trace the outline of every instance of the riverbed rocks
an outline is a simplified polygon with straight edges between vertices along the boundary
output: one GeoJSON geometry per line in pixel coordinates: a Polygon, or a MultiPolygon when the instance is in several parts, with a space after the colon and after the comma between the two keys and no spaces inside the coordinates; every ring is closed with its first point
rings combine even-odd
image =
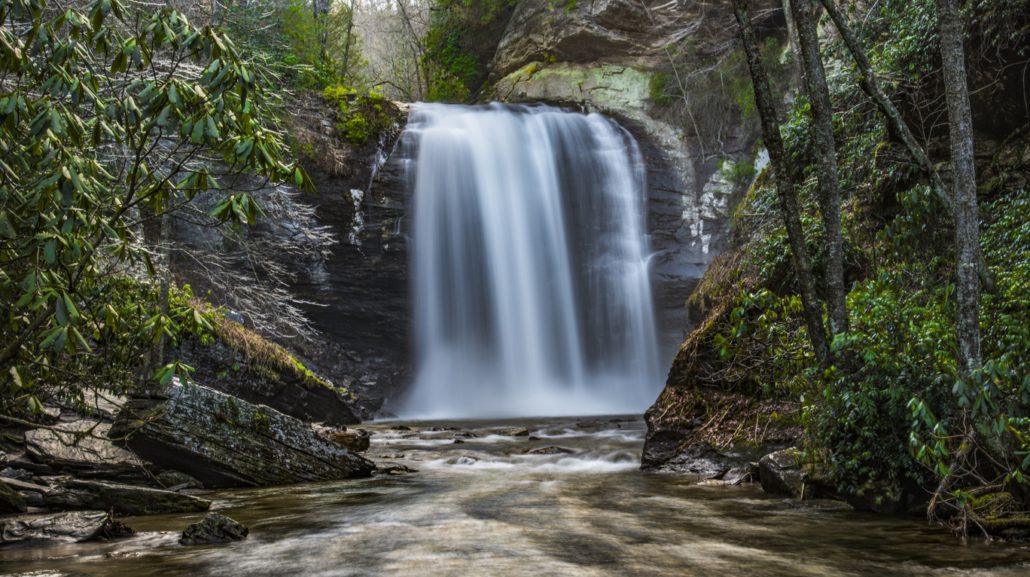
{"type": "Polygon", "coordinates": [[[49,492],[50,488],[39,484],[24,480],[9,478],[3,478],[2,482],[10,488],[18,493],[28,507],[44,507],[44,496],[49,492]]]}
{"type": "Polygon", "coordinates": [[[26,504],[24,499],[19,493],[4,482],[0,480],[0,514],[19,513],[26,511],[26,504]]]}
{"type": "Polygon", "coordinates": [[[571,454],[575,453],[574,450],[558,446],[545,446],[543,447],[539,447],[529,449],[523,452],[529,455],[548,455],[571,454]]]}
{"type": "Polygon", "coordinates": [[[76,511],[70,512],[46,514],[24,515],[13,517],[0,518],[0,545],[33,541],[80,542],[102,539],[110,539],[132,535],[132,530],[111,517],[109,513],[101,511],[76,511]]]}
{"type": "Polygon", "coordinates": [[[759,462],[759,477],[763,490],[769,493],[798,497],[802,495],[804,484],[804,475],[802,469],[802,454],[798,449],[789,448],[768,454],[761,458],[759,462]]]}
{"type": "Polygon", "coordinates": [[[249,403],[204,386],[174,384],[160,397],[131,399],[111,430],[114,436],[125,439],[126,445],[137,454],[163,468],[179,470],[199,480],[207,487],[259,486],[344,479],[370,476],[376,467],[372,462],[340,446],[319,437],[307,424],[267,407],[249,403]]]}
{"type": "Polygon", "coordinates": [[[182,545],[217,544],[243,540],[248,536],[249,531],[247,527],[225,515],[218,513],[209,513],[200,521],[190,525],[184,530],[179,540],[182,545]]]}
{"type": "Polygon", "coordinates": [[[758,476],[763,489],[768,493],[803,499],[841,499],[824,467],[802,451],[794,447],[790,447],[767,454],[760,459],[758,465],[758,476]]]}
{"type": "Polygon", "coordinates": [[[419,472],[418,471],[400,463],[388,462],[378,464],[375,474],[379,476],[385,475],[390,476],[400,476],[419,472]]]}
{"type": "Polygon", "coordinates": [[[148,482],[149,476],[146,472],[144,462],[132,452],[117,446],[109,440],[110,424],[91,419],[83,419],[75,421],[57,424],[51,429],[36,429],[27,431],[24,436],[27,457],[37,464],[47,467],[50,471],[32,471],[38,474],[64,473],[89,478],[134,482],[148,482]]]}
{"type": "Polygon", "coordinates": [[[100,481],[78,480],[73,479],[60,484],[52,489],[45,495],[44,502],[48,508],[75,510],[79,509],[112,511],[117,515],[127,516],[203,512],[210,508],[210,501],[186,494],[164,490],[100,481]]]}
{"type": "Polygon", "coordinates": [[[316,426],[315,429],[319,436],[337,445],[356,453],[366,452],[370,448],[371,438],[371,434],[367,431],[363,429],[333,428],[316,426]]]}

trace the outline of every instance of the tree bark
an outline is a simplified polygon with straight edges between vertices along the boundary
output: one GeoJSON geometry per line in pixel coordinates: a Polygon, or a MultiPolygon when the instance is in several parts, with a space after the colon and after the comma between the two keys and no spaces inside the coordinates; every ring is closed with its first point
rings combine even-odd
{"type": "Polygon", "coordinates": [[[415,30],[403,0],[397,0],[397,5],[403,21],[410,35],[410,48],[412,53],[417,85],[420,98],[428,96],[430,88],[430,78],[431,74],[425,61],[425,55],[423,47],[420,44],[419,36],[415,30]]]}
{"type": "Polygon", "coordinates": [[[349,63],[351,47],[353,38],[354,18],[354,0],[350,0],[348,7],[348,21],[345,34],[344,49],[342,63],[341,77],[345,82],[349,81],[350,68],[349,63]]]}
{"type": "Polygon", "coordinates": [[[794,267],[798,278],[806,323],[810,339],[820,366],[828,366],[830,361],[829,349],[807,251],[801,220],[796,188],[787,166],[779,129],[779,122],[767,76],[762,65],[758,44],[750,19],[747,0],[734,0],[733,5],[745,51],[754,88],[756,104],[761,121],[763,135],[773,171],[783,219],[790,243],[794,267]]]}
{"type": "Polygon", "coordinates": [[[978,207],[977,203],[971,108],[969,101],[963,44],[963,24],[957,0],[937,0],[941,56],[948,112],[950,144],[953,169],[953,207],[955,226],[956,266],[957,270],[956,287],[957,304],[956,323],[959,375],[967,380],[982,364],[980,344],[979,321],[980,288],[978,270],[980,252],[978,207]]]}
{"type": "Polygon", "coordinates": [[[825,279],[831,336],[848,331],[848,315],[846,307],[846,291],[843,267],[843,245],[841,221],[841,203],[836,148],[833,127],[833,110],[820,53],[818,38],[811,0],[791,0],[790,4],[797,33],[805,86],[811,104],[817,175],[819,184],[819,200],[826,241],[825,279]]]}
{"type": "MultiPolygon", "coordinates": [[[[937,197],[950,212],[955,212],[954,203],[937,171],[923,148],[918,142],[899,111],[880,86],[861,42],[853,32],[833,0],[820,0],[830,16],[859,68],[859,80],[862,88],[883,114],[895,135],[900,139],[917,163],[925,172],[937,197]]],[[[994,282],[982,253],[982,249],[977,245],[977,271],[980,281],[988,291],[993,290],[994,282]]]]}

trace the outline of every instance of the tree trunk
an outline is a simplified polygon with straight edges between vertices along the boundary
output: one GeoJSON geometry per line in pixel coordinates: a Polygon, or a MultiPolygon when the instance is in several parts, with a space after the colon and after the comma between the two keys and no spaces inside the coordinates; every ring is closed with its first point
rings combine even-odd
{"type": "Polygon", "coordinates": [[[822,316],[808,257],[800,216],[800,209],[793,180],[787,167],[779,127],[779,122],[767,76],[761,62],[758,44],[750,19],[747,0],[733,0],[734,12],[739,25],[754,88],[756,104],[760,116],[764,140],[770,157],[770,164],[773,169],[782,215],[790,242],[794,266],[799,282],[805,317],[810,339],[820,366],[828,366],[830,357],[822,316]]]}
{"type": "Polygon", "coordinates": [[[979,225],[973,143],[973,131],[963,47],[963,24],[957,0],[937,0],[941,55],[948,112],[950,143],[953,171],[953,206],[955,225],[956,265],[957,270],[956,287],[957,302],[956,321],[959,375],[967,380],[982,364],[980,347],[979,318],[980,288],[977,272],[980,252],[979,225]]]}
{"type": "Polygon", "coordinates": [[[316,23],[320,27],[318,35],[320,46],[320,62],[323,67],[328,65],[328,14],[331,8],[331,4],[332,0],[312,0],[312,6],[313,12],[316,23]]]}
{"type": "MultiPolygon", "coordinates": [[[[170,312],[170,296],[172,276],[171,250],[172,238],[172,216],[167,210],[160,217],[160,231],[157,245],[160,256],[159,263],[159,272],[160,276],[158,302],[159,314],[167,318],[170,312]]],[[[151,360],[151,373],[165,365],[165,351],[167,343],[167,338],[163,330],[154,345],[151,360]]]]}
{"type": "Polygon", "coordinates": [[[403,0],[397,0],[397,5],[403,21],[410,35],[410,46],[412,53],[419,95],[421,97],[427,97],[430,89],[430,72],[425,61],[424,51],[420,44],[419,36],[415,30],[403,0]]]}
{"type": "Polygon", "coordinates": [[[345,82],[349,81],[348,76],[350,71],[349,62],[353,34],[354,20],[354,0],[350,0],[348,7],[348,21],[345,34],[344,49],[341,65],[341,77],[345,82]]]}
{"type": "MultiPolygon", "coordinates": [[[[893,133],[900,139],[915,160],[924,169],[938,198],[950,212],[955,212],[954,203],[937,171],[923,148],[918,142],[899,111],[880,86],[860,40],[855,35],[833,0],[820,0],[829,14],[859,69],[859,79],[862,89],[873,101],[887,120],[893,133]]],[[[994,283],[978,243],[976,250],[977,271],[980,281],[988,291],[993,290],[994,283]]]]}
{"type": "Polygon", "coordinates": [[[811,104],[813,124],[812,128],[819,188],[819,200],[826,240],[825,279],[831,336],[848,331],[848,315],[846,307],[846,292],[843,268],[843,243],[841,225],[841,205],[837,158],[833,126],[833,111],[820,52],[818,38],[811,0],[791,0],[790,4],[797,32],[805,86],[811,104]]]}

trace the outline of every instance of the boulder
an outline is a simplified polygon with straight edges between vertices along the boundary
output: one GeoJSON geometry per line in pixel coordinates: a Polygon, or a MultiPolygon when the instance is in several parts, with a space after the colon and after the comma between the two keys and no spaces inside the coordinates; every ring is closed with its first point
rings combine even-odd
{"type": "Polygon", "coordinates": [[[159,484],[166,489],[174,491],[185,489],[204,489],[203,483],[191,476],[179,471],[171,470],[166,470],[157,475],[156,478],[159,484]]]}
{"type": "Polygon", "coordinates": [[[207,487],[259,486],[344,479],[370,476],[376,467],[372,462],[340,446],[321,438],[305,423],[264,406],[254,405],[204,386],[173,384],[162,397],[130,400],[116,422],[111,434],[121,438],[137,454],[165,468],[181,471],[199,480],[207,487]]]}
{"type": "Polygon", "coordinates": [[[515,437],[528,437],[530,434],[529,430],[525,428],[514,428],[503,431],[501,431],[497,434],[508,436],[515,437]]]}
{"type": "Polygon", "coordinates": [[[382,463],[377,467],[376,474],[379,475],[385,475],[396,476],[414,473],[417,473],[418,471],[399,463],[387,462],[389,463],[382,463]]]}
{"type": "Polygon", "coordinates": [[[208,513],[202,520],[187,527],[183,532],[179,542],[184,545],[216,544],[242,540],[246,538],[249,532],[247,527],[224,515],[217,513],[208,513]]]}
{"type": "Polygon", "coordinates": [[[735,467],[740,466],[739,458],[719,450],[706,443],[700,443],[686,448],[662,465],[663,470],[697,476],[707,479],[720,479],[735,467]]]}
{"type": "Polygon", "coordinates": [[[15,513],[21,513],[26,511],[26,505],[25,501],[20,494],[4,482],[0,481],[0,514],[15,513]]]}
{"type": "Polygon", "coordinates": [[[768,493],[796,497],[802,496],[804,481],[802,468],[803,458],[802,452],[795,448],[789,448],[770,453],[762,457],[759,461],[759,477],[762,488],[768,493]]]}
{"type": "Polygon", "coordinates": [[[545,447],[532,448],[524,451],[525,454],[538,455],[572,454],[576,451],[563,447],[555,446],[543,446],[545,447]]]}
{"type": "Polygon", "coordinates": [[[767,454],[760,459],[758,465],[758,476],[763,489],[769,493],[804,499],[836,499],[840,498],[826,470],[810,459],[806,460],[804,453],[798,449],[792,447],[767,454]]]}
{"type": "Polygon", "coordinates": [[[145,464],[133,453],[112,443],[108,438],[111,425],[90,419],[82,419],[77,421],[57,425],[54,429],[36,429],[25,432],[26,454],[34,462],[47,467],[55,472],[68,473],[79,477],[126,481],[146,482],[149,478],[144,468],[145,464]]]}
{"type": "Polygon", "coordinates": [[[198,369],[193,377],[214,389],[254,404],[264,405],[305,422],[320,422],[335,426],[359,423],[360,419],[352,407],[346,392],[304,370],[299,369],[291,354],[276,344],[265,340],[235,323],[226,323],[217,329],[220,336],[209,344],[190,343],[183,348],[184,360],[198,369]],[[259,359],[262,354],[274,358],[284,359],[279,366],[259,359]],[[278,355],[252,352],[255,350],[278,351],[278,355]]]}
{"type": "Polygon", "coordinates": [[[118,515],[130,516],[175,513],[186,513],[207,511],[210,507],[210,501],[184,494],[158,489],[98,481],[70,480],[50,490],[44,497],[44,503],[47,508],[66,509],[100,510],[111,511],[118,515]]]}
{"type": "Polygon", "coordinates": [[[8,544],[29,541],[41,541],[80,542],[101,539],[108,539],[132,535],[132,530],[111,517],[109,513],[98,511],[77,511],[51,514],[23,515],[14,517],[0,518],[0,544],[8,544]]]}
{"type": "Polygon", "coordinates": [[[319,435],[335,444],[345,448],[353,452],[366,452],[370,447],[370,441],[371,435],[368,431],[361,429],[348,429],[344,428],[336,429],[326,428],[316,428],[319,435]]]}

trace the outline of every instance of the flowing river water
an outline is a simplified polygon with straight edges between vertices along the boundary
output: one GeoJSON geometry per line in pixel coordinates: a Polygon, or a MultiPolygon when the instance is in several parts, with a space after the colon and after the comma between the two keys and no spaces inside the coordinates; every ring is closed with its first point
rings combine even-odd
{"type": "Polygon", "coordinates": [[[827,576],[1030,575],[1030,547],[1017,545],[958,544],[952,536],[917,519],[897,519],[861,514],[836,506],[804,506],[766,495],[756,486],[707,486],[681,475],[640,472],[638,463],[645,427],[638,418],[602,418],[477,422],[387,423],[368,426],[374,433],[371,458],[396,462],[419,471],[411,474],[341,482],[208,493],[216,509],[250,526],[250,538],[230,545],[182,547],[177,542],[179,532],[200,515],[177,515],[131,518],[126,521],[139,532],[135,537],[106,543],[0,548],[0,575],[141,577],[146,576],[564,576],[827,576]],[[559,453],[534,455],[527,450],[557,446],[559,453]],[[512,436],[524,427],[531,436],[512,436]]]}

